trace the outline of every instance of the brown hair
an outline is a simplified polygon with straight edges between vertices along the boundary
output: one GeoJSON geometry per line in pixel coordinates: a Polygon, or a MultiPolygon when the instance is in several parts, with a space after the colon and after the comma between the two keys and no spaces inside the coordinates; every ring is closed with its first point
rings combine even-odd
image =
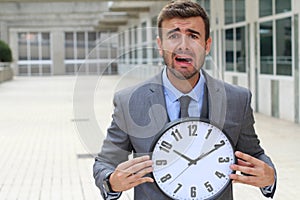
{"type": "Polygon", "coordinates": [[[174,0],[176,1],[172,1],[165,6],[164,7],[161,11],[157,18],[158,26],[158,33],[160,38],[162,38],[162,24],[163,20],[175,18],[177,17],[182,18],[196,17],[200,16],[203,20],[205,25],[205,37],[206,41],[209,38],[210,34],[210,25],[208,16],[205,10],[197,3],[190,0],[174,0]]]}

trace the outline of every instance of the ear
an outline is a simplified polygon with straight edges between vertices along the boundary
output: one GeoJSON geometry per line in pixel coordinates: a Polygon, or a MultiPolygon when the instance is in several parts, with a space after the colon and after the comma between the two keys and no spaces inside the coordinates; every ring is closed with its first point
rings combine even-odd
{"type": "Polygon", "coordinates": [[[162,42],[159,36],[158,35],[156,39],[159,52],[160,56],[163,56],[163,53],[162,42]]]}
{"type": "Polygon", "coordinates": [[[212,39],[213,38],[209,37],[206,42],[206,43],[205,47],[206,55],[208,55],[211,49],[212,39]]]}

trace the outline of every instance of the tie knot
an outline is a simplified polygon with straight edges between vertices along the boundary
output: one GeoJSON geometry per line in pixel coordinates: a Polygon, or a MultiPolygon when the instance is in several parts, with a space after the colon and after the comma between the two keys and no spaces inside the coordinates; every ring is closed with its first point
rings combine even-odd
{"type": "Polygon", "coordinates": [[[188,111],[189,104],[191,100],[192,99],[188,96],[182,96],[179,98],[180,106],[180,117],[182,118],[187,117],[189,116],[188,111]]]}

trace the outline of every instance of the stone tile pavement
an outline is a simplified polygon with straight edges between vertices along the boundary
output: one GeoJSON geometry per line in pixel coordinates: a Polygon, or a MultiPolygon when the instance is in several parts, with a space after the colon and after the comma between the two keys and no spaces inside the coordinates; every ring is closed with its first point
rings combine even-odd
{"type": "MultiPolygon", "coordinates": [[[[56,76],[54,77],[15,77],[13,81],[0,84],[0,200],[90,200],[101,199],[98,189],[95,187],[92,172],[93,159],[89,155],[89,150],[76,130],[76,118],[74,122],[73,103],[74,86],[76,82],[76,77],[68,76],[56,76]]],[[[300,172],[300,126],[293,123],[268,117],[261,114],[256,114],[256,128],[262,143],[266,151],[272,158],[277,166],[278,174],[278,188],[274,199],[281,200],[295,200],[300,198],[300,172]]],[[[116,89],[127,85],[119,83],[120,77],[116,76],[107,76],[101,78],[100,86],[95,90],[95,113],[101,129],[105,130],[109,123],[112,106],[112,94],[116,89]]],[[[264,199],[257,188],[243,185],[235,184],[235,199],[251,200],[264,199]]],[[[121,200],[127,200],[132,199],[132,190],[123,194],[121,200]]]]}

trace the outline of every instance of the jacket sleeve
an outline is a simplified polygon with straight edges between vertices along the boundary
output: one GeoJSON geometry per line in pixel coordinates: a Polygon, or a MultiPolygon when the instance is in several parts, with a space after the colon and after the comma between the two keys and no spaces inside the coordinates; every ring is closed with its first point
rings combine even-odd
{"type": "MultiPolygon", "coordinates": [[[[245,106],[244,113],[244,117],[242,121],[241,129],[239,137],[237,146],[237,150],[248,154],[257,158],[258,159],[263,161],[273,168],[275,171],[275,180],[276,178],[276,170],[274,165],[271,159],[265,153],[263,149],[260,145],[260,141],[255,131],[254,126],[255,121],[254,120],[253,111],[251,107],[251,95],[250,91],[248,91],[247,100],[245,106]]],[[[273,198],[276,188],[276,184],[277,180],[276,179],[274,185],[271,186],[272,190],[270,191],[266,191],[266,188],[260,188],[264,196],[273,198]]]]}
{"type": "Polygon", "coordinates": [[[125,130],[120,128],[119,127],[116,121],[123,117],[122,106],[118,95],[116,94],[113,101],[114,107],[113,119],[109,128],[108,128],[106,137],[103,143],[101,151],[95,159],[95,162],[93,168],[93,175],[95,179],[96,186],[99,188],[104,199],[106,199],[104,190],[103,185],[103,181],[108,174],[112,173],[119,164],[127,160],[128,160],[128,155],[131,153],[132,149],[129,138],[125,130]]]}

